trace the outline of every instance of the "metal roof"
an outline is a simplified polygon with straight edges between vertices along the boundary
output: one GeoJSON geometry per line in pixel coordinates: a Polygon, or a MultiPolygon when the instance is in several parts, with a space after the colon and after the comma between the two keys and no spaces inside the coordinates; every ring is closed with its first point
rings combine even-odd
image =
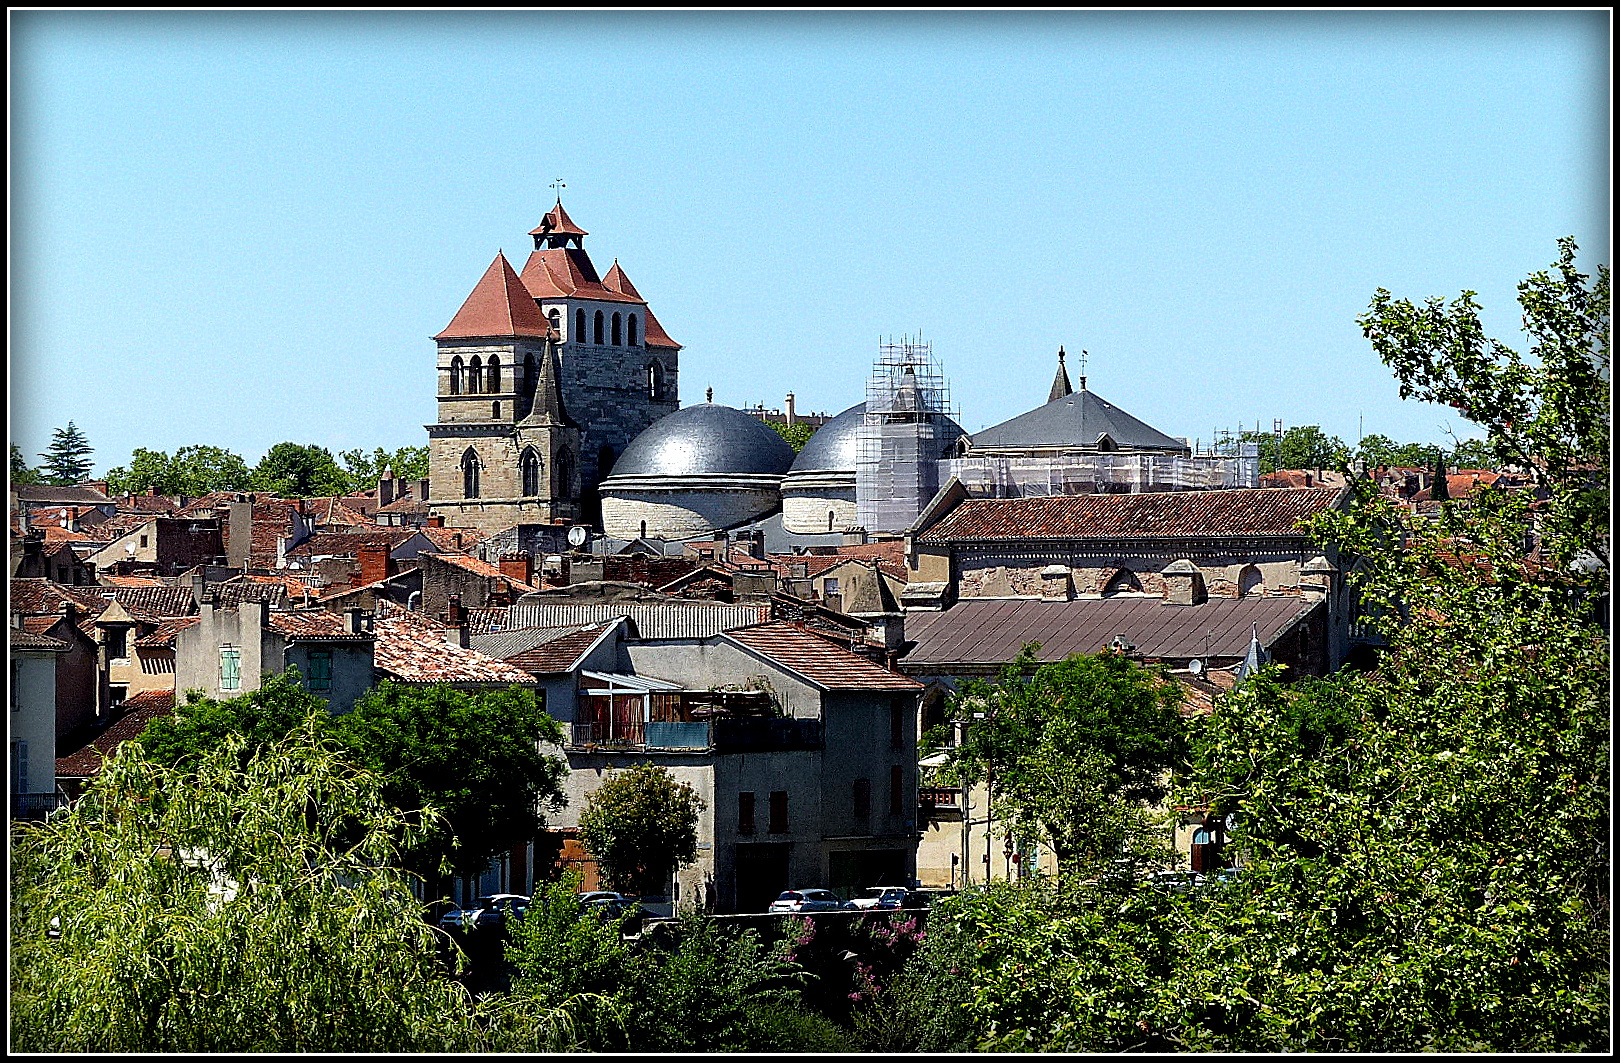
{"type": "Polygon", "coordinates": [[[859,455],[860,433],[863,425],[866,404],[862,402],[842,412],[823,425],[811,436],[792,464],[791,472],[828,471],[842,471],[854,473],[859,455]]]}
{"type": "Polygon", "coordinates": [[[1064,601],[988,599],[964,599],[942,613],[908,613],[906,637],[917,644],[901,663],[908,674],[950,674],[954,665],[980,670],[1011,661],[1027,642],[1040,642],[1038,661],[1058,661],[1075,653],[1098,653],[1120,635],[1144,656],[1164,659],[1243,658],[1256,631],[1265,646],[1316,605],[1294,596],[1259,596],[1233,599],[1213,598],[1197,606],[1167,605],[1159,597],[1121,597],[1064,601]]]}
{"type": "Polygon", "coordinates": [[[755,418],[730,407],[705,402],[678,410],[658,420],[634,438],[613,466],[608,482],[623,477],[670,476],[696,476],[722,474],[782,475],[788,471],[796,455],[784,438],[755,418]]]}
{"type": "Polygon", "coordinates": [[[506,626],[510,628],[579,626],[629,616],[640,639],[697,639],[710,637],[721,632],[769,620],[769,608],[764,606],[699,603],[636,603],[540,602],[523,599],[509,607],[506,626]]]}
{"type": "Polygon", "coordinates": [[[1101,435],[1106,434],[1120,450],[1171,450],[1180,452],[1189,450],[1185,442],[1165,434],[1086,389],[1055,398],[1043,406],[971,435],[972,450],[1062,447],[1077,449],[1095,449],[1101,435]]]}

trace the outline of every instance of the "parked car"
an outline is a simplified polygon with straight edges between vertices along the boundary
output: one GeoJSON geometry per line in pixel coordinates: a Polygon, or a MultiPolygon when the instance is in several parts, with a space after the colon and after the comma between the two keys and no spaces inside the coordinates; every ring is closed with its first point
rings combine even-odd
{"type": "Polygon", "coordinates": [[[1208,888],[1222,888],[1234,885],[1239,881],[1239,872],[1237,868],[1218,868],[1205,873],[1202,878],[1201,886],[1208,888]]]}
{"type": "Polygon", "coordinates": [[[439,919],[441,929],[466,932],[491,928],[503,928],[509,919],[516,920],[523,917],[531,900],[530,896],[513,894],[493,894],[477,898],[470,906],[449,911],[439,919]]]}
{"type": "Polygon", "coordinates": [[[1202,876],[1197,873],[1188,871],[1168,871],[1156,873],[1149,878],[1149,883],[1153,888],[1170,893],[1180,893],[1192,891],[1198,887],[1202,881],[1202,876]]]}
{"type": "Polygon", "coordinates": [[[826,889],[785,890],[769,906],[767,911],[773,913],[788,912],[792,913],[839,910],[841,903],[836,896],[826,889]]]}
{"type": "Polygon", "coordinates": [[[909,891],[902,887],[875,887],[862,890],[842,907],[849,909],[868,910],[896,910],[903,907],[909,891]]]}
{"type": "Polygon", "coordinates": [[[614,920],[630,915],[634,917],[633,922],[637,925],[650,914],[637,900],[612,891],[595,891],[580,895],[579,908],[581,915],[591,914],[614,920]]]}

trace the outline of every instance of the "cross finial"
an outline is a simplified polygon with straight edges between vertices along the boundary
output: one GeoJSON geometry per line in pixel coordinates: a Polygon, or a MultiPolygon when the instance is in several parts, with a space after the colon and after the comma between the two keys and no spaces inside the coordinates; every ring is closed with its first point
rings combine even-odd
{"type": "Polygon", "coordinates": [[[1065,361],[1065,348],[1061,344],[1058,354],[1058,358],[1061,365],[1065,361]]]}
{"type": "Polygon", "coordinates": [[[1080,363],[1080,387],[1083,392],[1086,388],[1086,368],[1089,355],[1088,351],[1083,348],[1080,363]]]}
{"type": "Polygon", "coordinates": [[[713,390],[712,386],[706,389],[706,402],[712,403],[713,397],[713,390]]]}

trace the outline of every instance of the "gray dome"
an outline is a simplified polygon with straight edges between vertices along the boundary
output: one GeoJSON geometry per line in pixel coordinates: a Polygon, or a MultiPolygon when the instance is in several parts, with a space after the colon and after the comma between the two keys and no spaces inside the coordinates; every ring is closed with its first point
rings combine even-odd
{"type": "Polygon", "coordinates": [[[855,472],[858,459],[860,432],[864,420],[865,406],[864,401],[844,411],[826,423],[812,435],[792,464],[791,472],[828,471],[855,472]]]}
{"type": "Polygon", "coordinates": [[[662,476],[696,476],[725,474],[783,475],[794,461],[794,450],[778,433],[755,418],[728,406],[706,403],[680,409],[655,422],[633,439],[613,466],[610,478],[662,476]]]}

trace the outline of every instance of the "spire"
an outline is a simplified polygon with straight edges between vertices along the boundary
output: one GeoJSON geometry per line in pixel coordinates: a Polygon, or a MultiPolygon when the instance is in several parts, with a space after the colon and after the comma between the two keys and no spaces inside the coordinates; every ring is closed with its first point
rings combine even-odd
{"type": "Polygon", "coordinates": [[[502,253],[498,254],[448,326],[433,338],[437,340],[493,337],[546,336],[550,323],[541,312],[534,299],[502,253]]]}
{"type": "Polygon", "coordinates": [[[1058,368],[1048,398],[1049,403],[1067,395],[1072,394],[1074,390],[1070,383],[1065,366],[1065,351],[1061,345],[1058,354],[1058,368]]]}
{"type": "Polygon", "coordinates": [[[602,284],[609,289],[638,300],[643,299],[627,277],[616,259],[609,271],[603,279],[602,284]]]}
{"type": "Polygon", "coordinates": [[[1235,683],[1241,683],[1271,661],[1269,656],[1260,642],[1256,624],[1253,628],[1253,633],[1250,646],[1244,660],[1236,670],[1235,683]]]}
{"type": "Polygon", "coordinates": [[[543,218],[540,225],[529,233],[534,238],[535,250],[564,247],[571,241],[577,247],[582,248],[582,239],[589,233],[573,223],[562,207],[559,197],[555,205],[543,218]]]}
{"type": "Polygon", "coordinates": [[[561,375],[557,359],[557,343],[553,335],[546,344],[541,360],[532,409],[523,422],[524,425],[550,424],[579,428],[578,424],[569,416],[563,403],[560,381],[561,375]]]}

